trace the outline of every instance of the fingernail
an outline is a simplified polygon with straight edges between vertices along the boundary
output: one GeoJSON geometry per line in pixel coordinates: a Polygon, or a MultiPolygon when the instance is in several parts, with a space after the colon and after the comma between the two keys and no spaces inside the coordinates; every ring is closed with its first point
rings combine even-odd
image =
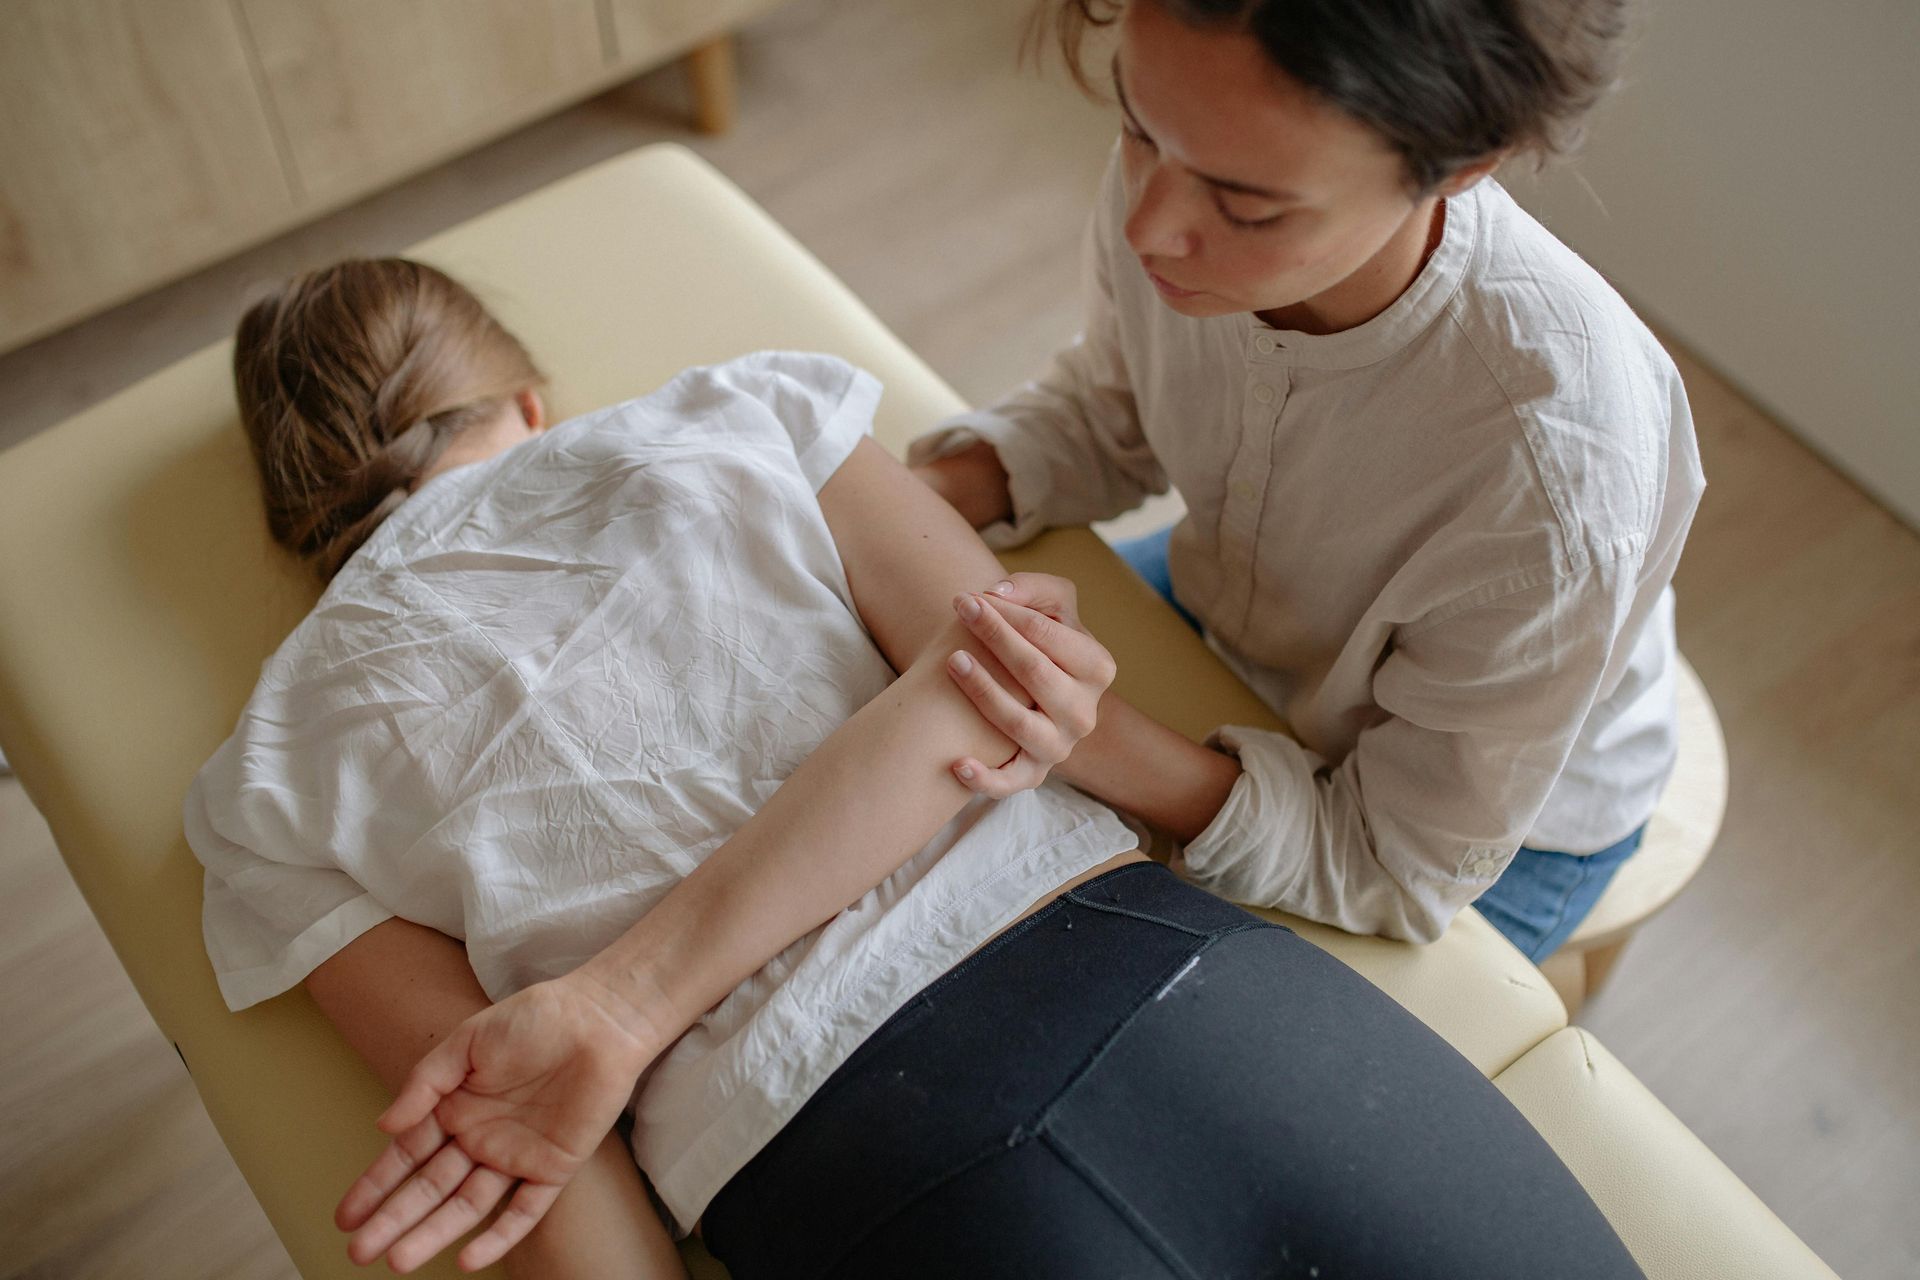
{"type": "Polygon", "coordinates": [[[1014,587],[1010,580],[1002,580],[994,585],[991,589],[991,591],[1002,596],[1009,596],[1013,593],[1014,587]]]}
{"type": "Polygon", "coordinates": [[[957,603],[957,608],[960,616],[967,621],[972,621],[978,617],[982,606],[979,600],[970,594],[960,598],[957,603]]]}
{"type": "Polygon", "coordinates": [[[970,655],[963,651],[957,651],[950,657],[949,664],[951,668],[956,674],[964,676],[973,671],[974,663],[970,655]]]}
{"type": "Polygon", "coordinates": [[[963,764],[957,767],[955,772],[962,780],[971,781],[974,776],[974,770],[972,766],[963,764]]]}

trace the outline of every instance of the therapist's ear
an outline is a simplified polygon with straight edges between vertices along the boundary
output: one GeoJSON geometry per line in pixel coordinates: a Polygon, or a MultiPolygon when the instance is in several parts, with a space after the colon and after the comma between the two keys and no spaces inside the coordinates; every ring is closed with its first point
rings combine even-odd
{"type": "Polygon", "coordinates": [[[515,401],[528,428],[535,433],[544,430],[547,424],[544,402],[537,390],[530,388],[516,394],[515,401]]]}

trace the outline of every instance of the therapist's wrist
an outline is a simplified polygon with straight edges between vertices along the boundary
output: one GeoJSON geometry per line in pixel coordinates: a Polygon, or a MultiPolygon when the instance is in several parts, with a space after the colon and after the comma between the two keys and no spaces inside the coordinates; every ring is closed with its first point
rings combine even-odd
{"type": "Polygon", "coordinates": [[[1097,727],[1054,772],[1069,784],[1135,816],[1183,843],[1197,838],[1212,823],[1226,803],[1242,772],[1238,758],[1195,742],[1110,693],[1103,702],[1097,727]]]}
{"type": "Polygon", "coordinates": [[[987,441],[978,440],[951,454],[913,466],[911,472],[943,498],[976,529],[1013,518],[1009,478],[995,448],[987,441]]]}

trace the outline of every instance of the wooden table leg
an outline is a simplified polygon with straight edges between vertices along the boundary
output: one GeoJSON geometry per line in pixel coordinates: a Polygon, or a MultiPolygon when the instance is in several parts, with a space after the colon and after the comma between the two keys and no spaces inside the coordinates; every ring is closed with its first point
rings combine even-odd
{"type": "Polygon", "coordinates": [[[701,132],[714,135],[726,132],[732,127],[735,111],[735,83],[733,41],[731,34],[724,34],[686,53],[684,63],[694,98],[694,125],[701,132]]]}
{"type": "Polygon", "coordinates": [[[1539,969],[1563,1000],[1570,1022],[1577,1017],[1583,1007],[1602,987],[1631,936],[1631,931],[1625,936],[1589,949],[1576,951],[1565,947],[1540,962],[1539,969]]]}

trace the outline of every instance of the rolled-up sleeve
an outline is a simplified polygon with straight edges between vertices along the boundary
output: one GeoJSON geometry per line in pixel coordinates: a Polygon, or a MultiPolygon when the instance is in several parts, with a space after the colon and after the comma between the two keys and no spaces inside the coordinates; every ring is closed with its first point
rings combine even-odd
{"type": "Polygon", "coordinates": [[[1123,208],[1117,164],[1111,166],[1083,240],[1084,319],[1081,334],[1055,355],[1043,373],[989,409],[953,416],[909,447],[909,463],[919,464],[947,456],[983,439],[992,445],[1008,475],[1014,517],[981,530],[984,539],[997,549],[1020,545],[1048,527],[1089,523],[1119,515],[1169,487],[1167,477],[1143,434],[1122,348],[1109,272],[1119,213],[1123,208]]]}
{"type": "Polygon", "coordinates": [[[1497,880],[1524,839],[1570,752],[1613,659],[1633,597],[1638,555],[1626,555],[1570,573],[1530,575],[1484,586],[1394,634],[1372,683],[1382,719],[1361,732],[1354,748],[1336,765],[1282,733],[1230,726],[1215,732],[1214,743],[1238,757],[1244,771],[1219,815],[1184,851],[1187,876],[1233,900],[1280,909],[1353,932],[1425,942],[1439,938],[1455,914],[1497,880]]]}

